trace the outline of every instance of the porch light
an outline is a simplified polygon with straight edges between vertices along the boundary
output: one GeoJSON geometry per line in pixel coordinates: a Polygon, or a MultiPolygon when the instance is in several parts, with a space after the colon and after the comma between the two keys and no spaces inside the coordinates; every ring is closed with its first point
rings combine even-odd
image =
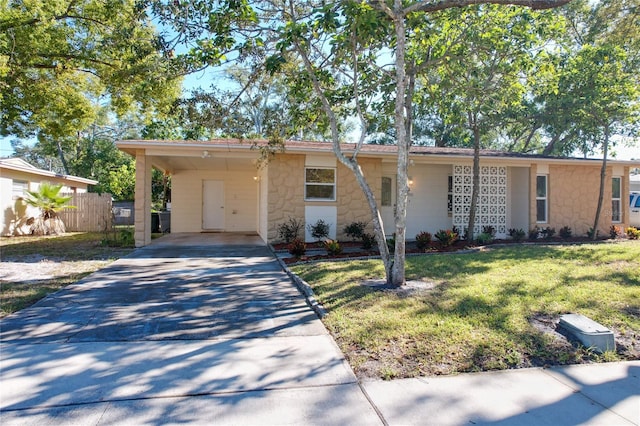
{"type": "Polygon", "coordinates": [[[412,186],[414,182],[413,183],[413,179],[410,175],[408,178],[408,185],[411,186],[412,186]]]}
{"type": "Polygon", "coordinates": [[[210,151],[204,150],[202,156],[202,158],[210,158],[211,156],[209,152],[210,151]]]}

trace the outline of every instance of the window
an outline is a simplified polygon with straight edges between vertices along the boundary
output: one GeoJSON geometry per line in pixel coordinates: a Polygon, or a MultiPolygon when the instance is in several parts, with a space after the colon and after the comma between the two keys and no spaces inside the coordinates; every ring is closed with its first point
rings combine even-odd
{"type": "Polygon", "coordinates": [[[447,199],[447,211],[449,215],[452,215],[453,208],[452,203],[453,205],[453,176],[449,175],[451,176],[448,176],[447,199]]]}
{"type": "Polygon", "coordinates": [[[25,197],[27,192],[29,188],[29,185],[27,181],[13,180],[12,187],[12,197],[14,200],[23,197],[25,197]]]}
{"type": "Polygon", "coordinates": [[[613,177],[612,180],[612,222],[621,222],[621,177],[613,177]]]}
{"type": "Polygon", "coordinates": [[[381,186],[381,206],[392,206],[392,179],[389,177],[382,177],[381,186]]]}
{"type": "Polygon", "coordinates": [[[536,178],[536,221],[539,223],[546,223],[548,214],[548,205],[547,201],[548,193],[548,179],[547,175],[538,175],[536,178]]]}
{"type": "Polygon", "coordinates": [[[335,193],[335,176],[336,170],[332,168],[305,168],[305,200],[331,201],[335,201],[336,198],[335,193]]]}

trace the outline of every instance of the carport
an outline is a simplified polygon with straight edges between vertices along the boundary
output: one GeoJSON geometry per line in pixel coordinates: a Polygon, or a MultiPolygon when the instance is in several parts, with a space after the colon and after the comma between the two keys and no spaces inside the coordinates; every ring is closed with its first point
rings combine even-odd
{"type": "Polygon", "coordinates": [[[171,176],[172,184],[171,215],[171,233],[225,232],[258,234],[266,241],[266,186],[265,171],[257,168],[259,152],[252,149],[252,143],[238,140],[190,141],[160,141],[128,140],[116,142],[119,149],[132,155],[136,160],[135,207],[135,240],[137,248],[151,243],[151,185],[152,169],[156,168],[171,176]]]}

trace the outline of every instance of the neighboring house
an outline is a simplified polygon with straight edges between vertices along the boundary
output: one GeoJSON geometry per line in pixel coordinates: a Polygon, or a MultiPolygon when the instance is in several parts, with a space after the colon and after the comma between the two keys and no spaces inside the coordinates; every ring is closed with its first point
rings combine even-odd
{"type": "Polygon", "coordinates": [[[97,181],[74,176],[63,175],[37,168],[18,158],[0,159],[0,235],[11,235],[28,233],[28,227],[25,221],[30,217],[34,217],[40,214],[39,210],[27,205],[23,200],[28,197],[27,191],[37,191],[41,182],[49,182],[53,184],[62,184],[61,193],[80,193],[87,192],[88,185],[96,185],[97,181]]]}
{"type": "MultiPolygon", "coordinates": [[[[363,194],[352,173],[336,160],[329,143],[288,141],[283,152],[277,152],[263,168],[257,168],[259,152],[251,146],[265,142],[230,139],[207,141],[126,140],[117,142],[118,148],[136,158],[135,239],[138,247],[150,243],[151,173],[153,166],[172,175],[172,232],[256,232],[267,242],[277,242],[277,226],[292,217],[313,225],[320,218],[330,225],[331,238],[345,239],[344,226],[355,221],[370,221],[371,216],[363,194]]],[[[478,232],[485,226],[494,226],[499,237],[507,236],[509,228],[524,229],[570,226],[575,235],[584,235],[593,224],[598,197],[601,160],[544,157],[493,151],[481,151],[481,184],[476,221],[478,232]]],[[[407,238],[411,239],[420,231],[434,232],[454,227],[466,228],[472,188],[472,149],[412,147],[409,166],[410,192],[407,213],[407,238]]],[[[393,219],[396,195],[396,146],[365,145],[358,156],[362,169],[377,198],[387,234],[393,234],[393,219]]],[[[607,234],[612,223],[623,227],[628,224],[629,170],[640,163],[613,160],[608,162],[602,217],[599,226],[601,234],[607,234]]],[[[353,152],[354,144],[344,144],[345,153],[353,152]]],[[[312,240],[307,231],[306,240],[312,240]]]]}

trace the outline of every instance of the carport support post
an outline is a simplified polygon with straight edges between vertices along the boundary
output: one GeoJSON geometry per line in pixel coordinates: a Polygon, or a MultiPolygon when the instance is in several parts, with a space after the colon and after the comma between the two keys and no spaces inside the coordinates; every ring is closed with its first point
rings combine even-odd
{"type": "Polygon", "coordinates": [[[135,199],[135,243],[136,247],[141,247],[151,243],[151,192],[152,168],[150,159],[146,157],[146,153],[144,149],[136,151],[136,166],[135,199]]]}

